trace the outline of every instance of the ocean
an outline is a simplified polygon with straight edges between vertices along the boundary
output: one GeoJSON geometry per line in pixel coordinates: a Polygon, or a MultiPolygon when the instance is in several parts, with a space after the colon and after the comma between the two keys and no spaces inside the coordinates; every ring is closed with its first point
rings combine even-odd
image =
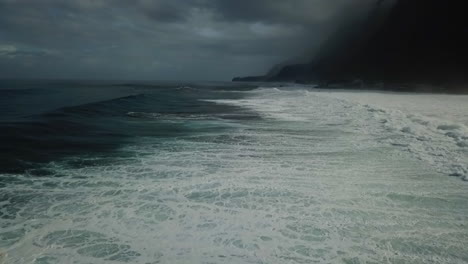
{"type": "Polygon", "coordinates": [[[74,263],[78,264],[101,263],[462,263],[468,263],[468,95],[426,94],[318,89],[305,85],[198,82],[24,81],[0,81],[0,263],[74,263]]]}

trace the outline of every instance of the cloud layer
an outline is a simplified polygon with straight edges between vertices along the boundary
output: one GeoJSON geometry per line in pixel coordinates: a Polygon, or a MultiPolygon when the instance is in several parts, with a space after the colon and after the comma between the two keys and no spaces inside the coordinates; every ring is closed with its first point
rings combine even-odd
{"type": "Polygon", "coordinates": [[[260,73],[266,71],[270,65],[315,49],[344,17],[360,15],[373,0],[168,0],[0,0],[0,77],[121,79],[161,79],[226,80],[233,76],[260,73]]]}

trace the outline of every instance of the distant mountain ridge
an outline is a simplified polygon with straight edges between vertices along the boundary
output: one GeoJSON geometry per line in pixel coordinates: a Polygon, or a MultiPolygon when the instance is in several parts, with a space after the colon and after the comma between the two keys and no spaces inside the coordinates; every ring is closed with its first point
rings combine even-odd
{"type": "MultiPolygon", "coordinates": [[[[347,25],[336,32],[333,37],[328,40],[318,54],[307,63],[286,65],[272,74],[262,76],[242,78],[235,78],[234,81],[285,81],[334,83],[361,80],[365,82],[414,83],[425,83],[435,85],[456,85],[468,83],[468,35],[467,2],[460,0],[443,1],[439,0],[398,0],[388,14],[383,14],[378,8],[367,17],[351,26],[347,25]]],[[[375,3],[379,6],[384,0],[375,3]]]]}

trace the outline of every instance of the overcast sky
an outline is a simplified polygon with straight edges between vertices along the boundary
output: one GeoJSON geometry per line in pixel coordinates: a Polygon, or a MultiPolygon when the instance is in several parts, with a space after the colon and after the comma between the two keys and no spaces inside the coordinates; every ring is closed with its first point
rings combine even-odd
{"type": "Polygon", "coordinates": [[[229,80],[235,76],[261,74],[268,70],[272,65],[314,50],[343,18],[360,12],[374,0],[0,0],[0,78],[75,78],[100,79],[204,80],[229,80]]]}

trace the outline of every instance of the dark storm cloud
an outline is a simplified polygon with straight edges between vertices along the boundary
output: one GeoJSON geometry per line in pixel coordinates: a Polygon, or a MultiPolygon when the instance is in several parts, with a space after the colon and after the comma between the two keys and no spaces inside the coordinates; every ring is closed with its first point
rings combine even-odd
{"type": "Polygon", "coordinates": [[[154,1],[140,2],[138,7],[137,3],[137,9],[139,9],[150,18],[157,21],[171,23],[185,21],[190,15],[191,9],[193,3],[189,1],[177,0],[170,1],[154,1]]]}
{"type": "Polygon", "coordinates": [[[329,19],[338,13],[338,11],[346,6],[351,2],[359,3],[359,1],[329,0],[292,0],[288,1],[280,0],[258,0],[254,1],[244,0],[231,1],[225,0],[212,1],[212,7],[216,9],[221,17],[228,20],[237,21],[261,21],[271,23],[284,23],[289,24],[293,23],[305,25],[313,23],[317,23],[329,19]]]}
{"type": "Polygon", "coordinates": [[[353,16],[365,11],[373,0],[227,0],[20,0],[0,0],[0,77],[116,78],[173,79],[226,79],[236,75],[260,73],[268,69],[270,65],[300,54],[317,46],[343,17],[353,16]]]}

